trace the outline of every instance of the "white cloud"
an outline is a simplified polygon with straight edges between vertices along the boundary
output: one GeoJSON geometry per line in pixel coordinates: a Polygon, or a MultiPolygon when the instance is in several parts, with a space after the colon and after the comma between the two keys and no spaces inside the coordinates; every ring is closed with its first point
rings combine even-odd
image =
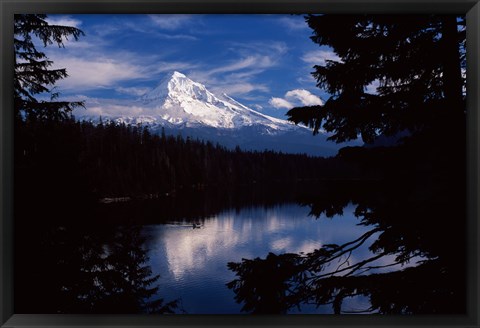
{"type": "Polygon", "coordinates": [[[49,57],[54,61],[54,68],[66,68],[69,76],[65,79],[58,81],[57,85],[63,89],[79,91],[92,90],[100,88],[114,88],[117,92],[128,94],[137,95],[146,88],[122,88],[121,83],[125,81],[132,82],[139,79],[144,80],[150,80],[155,79],[163,73],[175,70],[182,71],[195,67],[195,64],[183,62],[177,62],[173,61],[167,62],[159,59],[158,55],[148,55],[142,56],[140,61],[138,54],[127,52],[109,52],[101,51],[103,48],[94,48],[93,51],[78,53],[68,51],[63,53],[59,52],[50,52],[49,57]]]}
{"type": "Polygon", "coordinates": [[[164,19],[156,17],[156,15],[149,15],[147,18],[147,23],[143,22],[134,22],[126,20],[121,20],[113,22],[111,21],[107,24],[99,24],[95,26],[95,34],[107,40],[108,36],[134,32],[142,34],[148,34],[149,37],[156,37],[160,39],[173,40],[184,40],[195,41],[199,39],[192,35],[171,33],[192,20],[184,17],[188,15],[173,15],[176,16],[181,16],[176,20],[168,16],[173,16],[171,15],[162,15],[164,19]],[[161,32],[166,30],[168,32],[161,32]]]}
{"type": "Polygon", "coordinates": [[[137,96],[141,96],[151,90],[151,88],[145,87],[118,87],[114,90],[120,93],[130,95],[137,96]]]}
{"type": "Polygon", "coordinates": [[[309,28],[303,17],[293,16],[284,16],[282,17],[277,19],[278,22],[285,27],[290,30],[295,31],[306,29],[310,29],[309,28]]]}
{"type": "Polygon", "coordinates": [[[253,41],[249,42],[232,42],[230,41],[225,44],[229,47],[228,50],[234,53],[244,55],[242,56],[247,56],[253,53],[256,53],[260,55],[266,55],[270,56],[277,57],[286,53],[289,49],[285,42],[276,41],[270,40],[272,41],[264,42],[253,41]]]}
{"type": "Polygon", "coordinates": [[[60,68],[67,68],[67,72],[69,77],[58,82],[58,85],[67,89],[80,89],[84,90],[89,89],[94,89],[100,87],[110,87],[121,81],[130,80],[147,76],[147,72],[143,66],[134,65],[127,62],[111,58],[78,58],[74,57],[66,58],[59,57],[54,60],[55,67],[60,68]]]}
{"type": "Polygon", "coordinates": [[[278,65],[282,57],[288,50],[286,44],[282,42],[274,42],[263,44],[256,42],[248,43],[229,43],[230,47],[230,51],[234,52],[241,57],[223,64],[219,63],[212,69],[192,72],[191,77],[195,80],[208,85],[213,91],[222,89],[226,93],[232,95],[243,95],[253,91],[269,92],[269,87],[263,84],[254,82],[256,77],[268,69],[278,65]]]}
{"type": "Polygon", "coordinates": [[[269,90],[270,89],[266,86],[261,84],[256,84],[245,82],[241,82],[237,83],[233,83],[228,85],[222,85],[218,87],[214,87],[213,86],[212,91],[218,93],[225,93],[232,96],[237,95],[246,94],[250,92],[255,91],[268,92],[269,90]]]}
{"type": "Polygon", "coordinates": [[[48,15],[46,20],[50,26],[51,25],[67,26],[79,28],[82,24],[80,20],[73,18],[69,16],[59,15],[48,15]]]}
{"type": "Polygon", "coordinates": [[[226,93],[233,96],[238,95],[244,95],[253,91],[262,92],[269,92],[270,90],[268,86],[264,84],[255,82],[256,77],[267,69],[276,65],[276,61],[271,56],[255,54],[249,56],[240,58],[222,65],[218,64],[215,68],[204,70],[198,70],[192,71],[187,75],[195,81],[205,84],[211,91],[219,93],[226,93]]]}
{"type": "MultiPolygon", "coordinates": [[[[145,58],[145,70],[150,78],[154,77],[159,74],[166,72],[177,71],[185,73],[185,71],[193,69],[199,65],[193,63],[183,62],[177,62],[173,61],[169,62],[165,61],[159,61],[154,58],[149,59],[145,58]]],[[[163,73],[162,76],[163,78],[163,73]]]]}
{"type": "Polygon", "coordinates": [[[261,73],[264,72],[264,69],[249,69],[242,71],[238,72],[230,73],[225,77],[229,79],[229,80],[242,81],[248,80],[256,75],[261,73]]]}
{"type": "Polygon", "coordinates": [[[323,101],[317,96],[304,89],[297,89],[289,91],[284,96],[288,99],[298,99],[303,105],[308,106],[319,105],[323,105],[323,101]]]}
{"type": "Polygon", "coordinates": [[[272,67],[274,65],[274,61],[271,57],[267,56],[256,55],[252,55],[245,58],[242,58],[238,60],[211,70],[207,73],[211,74],[224,73],[229,72],[233,72],[245,69],[253,68],[258,70],[259,69],[272,67]]]}
{"type": "MultiPolygon", "coordinates": [[[[151,112],[144,108],[139,106],[134,101],[102,98],[87,97],[79,95],[73,97],[73,99],[76,99],[85,101],[85,108],[78,108],[74,110],[74,115],[79,118],[86,116],[87,117],[98,117],[100,116],[105,117],[132,116],[151,115],[151,112]]],[[[72,97],[69,97],[70,101],[72,97]]]]}
{"type": "Polygon", "coordinates": [[[315,85],[316,81],[316,80],[311,73],[312,72],[305,72],[305,74],[297,78],[297,82],[303,85],[309,85],[307,86],[315,85]]]}
{"type": "Polygon", "coordinates": [[[333,51],[329,50],[314,50],[316,51],[311,51],[307,52],[301,57],[302,61],[303,61],[309,64],[316,65],[322,65],[322,66],[326,65],[326,60],[330,60],[337,61],[341,62],[341,60],[333,51]]]}
{"type": "Polygon", "coordinates": [[[69,49],[74,49],[77,51],[82,51],[86,49],[91,49],[95,47],[94,43],[89,40],[90,41],[86,41],[82,36],[76,41],[71,38],[67,39],[63,37],[63,42],[66,48],[69,49]]]}
{"type": "MultiPolygon", "coordinates": [[[[272,51],[273,51],[277,54],[275,55],[282,55],[288,52],[289,49],[287,45],[283,42],[270,42],[266,47],[272,51]]],[[[264,47],[266,46],[264,45],[263,45],[264,47]]]]}
{"type": "Polygon", "coordinates": [[[155,15],[149,15],[149,16],[156,26],[162,29],[169,30],[176,30],[186,25],[193,19],[193,15],[175,14],[157,14],[155,15]]]}
{"type": "Polygon", "coordinates": [[[186,75],[190,78],[205,85],[211,91],[217,94],[225,93],[231,96],[245,95],[253,91],[268,92],[270,91],[269,87],[264,84],[253,82],[255,75],[263,71],[251,70],[243,72],[228,74],[215,74],[215,72],[209,71],[199,71],[195,70],[186,75]]]}
{"type": "MultiPolygon", "coordinates": [[[[134,35],[132,34],[146,35],[150,38],[156,38],[164,40],[179,40],[196,41],[199,39],[192,35],[174,32],[192,20],[194,18],[189,15],[146,15],[140,20],[136,20],[132,21],[128,19],[118,18],[113,20],[109,20],[107,24],[96,24],[91,29],[93,32],[93,36],[99,39],[98,45],[105,48],[105,44],[111,42],[111,36],[114,40],[119,35],[134,35]]],[[[163,55],[167,50],[166,48],[162,50],[163,55]]],[[[90,33],[87,38],[93,38],[90,33]]],[[[169,47],[168,50],[171,51],[173,47],[169,47]]]]}
{"type": "Polygon", "coordinates": [[[323,105],[323,101],[317,96],[304,89],[296,89],[286,92],[284,98],[272,97],[269,102],[273,107],[278,109],[283,108],[291,109],[292,108],[301,105],[306,106],[323,105]]]}
{"type": "Polygon", "coordinates": [[[173,40],[186,40],[195,41],[200,40],[196,37],[191,35],[181,34],[173,34],[173,35],[162,33],[155,33],[154,35],[162,39],[173,40]]]}
{"type": "Polygon", "coordinates": [[[284,99],[280,98],[273,97],[269,100],[269,104],[278,109],[283,108],[290,109],[294,107],[295,106],[288,101],[284,99]]]}
{"type": "Polygon", "coordinates": [[[136,106],[121,105],[109,104],[103,103],[102,106],[87,106],[87,115],[98,116],[108,117],[113,116],[113,117],[118,116],[138,116],[144,113],[144,108],[136,106]]]}
{"type": "Polygon", "coordinates": [[[119,25],[121,24],[116,24],[112,22],[107,23],[109,24],[97,24],[92,27],[92,31],[93,30],[95,35],[102,39],[103,41],[107,41],[109,36],[114,35],[120,33],[122,33],[122,30],[128,26],[130,24],[119,25]]]}

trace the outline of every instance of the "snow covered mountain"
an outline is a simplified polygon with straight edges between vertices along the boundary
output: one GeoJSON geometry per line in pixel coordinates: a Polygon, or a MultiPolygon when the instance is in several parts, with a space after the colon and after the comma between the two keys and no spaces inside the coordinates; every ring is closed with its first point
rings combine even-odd
{"type": "Polygon", "coordinates": [[[304,153],[321,156],[331,156],[336,154],[339,146],[332,142],[326,140],[327,136],[322,134],[313,137],[311,131],[305,127],[297,126],[290,122],[262,114],[242,104],[225,94],[216,95],[209,91],[203,84],[193,81],[183,74],[178,72],[168,74],[157,87],[132,102],[132,106],[142,109],[141,114],[133,116],[113,116],[103,119],[109,119],[119,123],[148,125],[153,132],[159,133],[162,129],[168,134],[187,136],[219,143],[231,149],[237,145],[246,150],[262,150],[267,149],[291,153],[304,153]]]}
{"type": "Polygon", "coordinates": [[[225,94],[218,96],[209,91],[204,85],[191,80],[183,74],[177,71],[167,75],[155,89],[145,94],[138,99],[142,107],[146,107],[151,117],[143,116],[149,123],[153,122],[171,127],[207,127],[219,129],[237,129],[254,126],[263,126],[268,132],[294,130],[294,125],[284,120],[274,118],[255,111],[239,103],[225,94]]]}

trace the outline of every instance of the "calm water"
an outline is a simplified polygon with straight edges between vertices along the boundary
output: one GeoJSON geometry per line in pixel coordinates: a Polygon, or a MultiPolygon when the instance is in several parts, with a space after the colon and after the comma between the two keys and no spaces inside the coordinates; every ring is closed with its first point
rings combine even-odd
{"type": "MultiPolygon", "coordinates": [[[[326,187],[318,194],[302,194],[290,188],[277,189],[283,192],[292,190],[292,195],[274,194],[275,190],[263,191],[259,189],[241,193],[197,193],[155,200],[103,204],[85,221],[44,225],[39,219],[17,229],[15,304],[15,313],[165,313],[144,306],[160,298],[167,302],[178,300],[179,308],[172,309],[177,313],[202,314],[232,314],[245,313],[235,299],[236,293],[225,285],[240,277],[228,268],[228,263],[259,258],[264,259],[271,253],[281,256],[286,253],[309,253],[331,243],[339,245],[352,242],[373,229],[378,228],[361,246],[334,259],[321,273],[326,274],[373,257],[368,247],[380,241],[387,246],[400,242],[400,246],[416,251],[424,249],[438,255],[420,266],[417,260],[426,260],[417,256],[404,266],[394,265],[397,248],[368,264],[368,273],[391,272],[384,275],[373,276],[373,280],[357,280],[364,296],[346,297],[342,303],[342,313],[358,312],[376,304],[381,304],[380,314],[398,303],[412,313],[464,313],[463,259],[459,256],[462,243],[446,243],[450,235],[458,241],[463,230],[448,223],[442,209],[425,205],[425,200],[404,196],[403,189],[391,195],[376,189],[336,185],[326,187]],[[438,233],[439,223],[443,223],[443,234],[432,234],[432,218],[438,233]],[[452,294],[459,306],[452,308],[452,294]],[[377,279],[384,279],[378,283],[389,288],[377,288],[377,279]],[[410,266],[419,266],[407,272],[403,269],[410,266]],[[460,249],[452,253],[455,245],[460,249]],[[367,225],[359,225],[362,219],[367,225]],[[428,304],[423,300],[434,300],[428,304]]],[[[241,292],[250,293],[260,285],[283,292],[270,277],[282,277],[278,267],[261,266],[251,277],[241,278],[245,288],[241,292]]],[[[333,313],[332,303],[318,307],[300,303],[300,310],[291,305],[289,313],[333,313]]],[[[354,274],[364,274],[363,268],[354,274]]]]}
{"type": "MultiPolygon", "coordinates": [[[[180,298],[184,309],[188,313],[240,313],[241,306],[235,302],[233,292],[224,285],[236,277],[227,267],[227,262],[240,262],[243,258],[252,259],[256,257],[264,258],[270,251],[276,254],[309,252],[319,248],[324,244],[335,243],[339,244],[353,240],[370,228],[358,225],[358,219],[353,215],[354,205],[346,206],[343,216],[337,216],[332,219],[323,217],[317,219],[308,215],[309,209],[296,204],[286,204],[269,208],[259,206],[227,211],[206,219],[199,228],[193,228],[192,221],[180,221],[164,224],[144,226],[143,231],[151,237],[147,245],[150,264],[154,273],[160,275],[158,295],[168,300],[180,298]]],[[[331,307],[316,309],[312,307],[303,307],[302,313],[320,312],[325,313],[331,312],[331,307]]],[[[364,307],[365,300],[358,298],[350,301],[351,308],[364,307]]],[[[361,258],[368,253],[366,247],[358,250],[351,258],[355,262],[355,257],[361,258]]]]}

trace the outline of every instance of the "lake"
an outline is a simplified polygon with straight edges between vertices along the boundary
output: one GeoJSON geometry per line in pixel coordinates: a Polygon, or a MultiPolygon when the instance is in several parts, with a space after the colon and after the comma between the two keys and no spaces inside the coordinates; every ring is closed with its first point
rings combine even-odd
{"type": "Polygon", "coordinates": [[[242,190],[195,191],[149,200],[136,200],[107,204],[98,204],[86,217],[83,211],[78,219],[44,224],[43,220],[30,218],[28,225],[19,224],[16,234],[16,294],[15,312],[20,313],[176,313],[199,314],[284,313],[330,314],[341,309],[341,313],[432,313],[440,310],[444,313],[460,313],[464,307],[463,259],[459,255],[461,243],[447,244],[444,237],[447,233],[457,241],[462,232],[461,226],[449,225],[447,220],[435,221],[438,233],[432,234],[430,219],[440,219],[445,209],[428,206],[425,194],[407,193],[405,189],[385,189],[379,184],[330,183],[313,185],[311,190],[304,185],[263,189],[259,186],[242,190]],[[330,279],[336,270],[338,275],[352,276],[345,280],[330,279]],[[334,297],[338,290],[343,293],[340,302],[334,297]],[[327,278],[315,281],[315,276],[327,278]],[[435,300],[424,304],[423,299],[435,300]],[[175,300],[177,306],[168,306],[175,300]]]}
{"type": "MultiPolygon", "coordinates": [[[[307,253],[319,248],[323,245],[335,243],[340,244],[354,240],[370,229],[359,224],[359,219],[353,215],[355,207],[350,203],[344,210],[344,215],[331,218],[322,217],[316,218],[308,215],[310,209],[297,204],[288,203],[271,207],[257,206],[225,211],[204,220],[198,227],[194,228],[195,221],[189,220],[175,221],[167,224],[149,225],[143,227],[143,232],[151,236],[147,245],[149,262],[154,273],[160,275],[158,295],[167,299],[180,298],[182,306],[187,313],[199,314],[240,313],[241,306],[234,301],[234,292],[225,285],[236,277],[227,267],[227,262],[240,262],[243,258],[252,259],[258,257],[265,257],[270,251],[276,254],[287,253],[307,253]]],[[[331,313],[331,307],[324,307],[304,306],[301,313],[331,313]]],[[[364,247],[354,254],[358,259],[366,257],[370,252],[364,247]]],[[[366,300],[358,298],[351,302],[352,307],[358,308],[360,302],[363,307],[366,300]]]]}

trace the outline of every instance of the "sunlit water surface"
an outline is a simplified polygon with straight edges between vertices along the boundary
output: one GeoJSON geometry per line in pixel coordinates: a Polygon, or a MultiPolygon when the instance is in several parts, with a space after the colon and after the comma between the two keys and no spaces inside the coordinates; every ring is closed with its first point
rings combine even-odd
{"type": "MultiPolygon", "coordinates": [[[[223,314],[240,313],[241,305],[235,302],[233,292],[226,287],[226,283],[234,279],[235,275],[227,267],[227,262],[240,262],[242,258],[251,259],[258,257],[265,258],[270,251],[276,254],[310,252],[326,244],[334,243],[339,244],[354,240],[371,228],[358,225],[359,220],[353,215],[354,205],[346,207],[343,215],[332,218],[321,217],[317,218],[308,215],[309,209],[296,204],[286,204],[270,208],[258,207],[227,211],[206,219],[199,228],[193,228],[192,221],[173,222],[169,224],[150,225],[144,227],[144,232],[152,237],[148,244],[150,263],[154,274],[160,274],[158,295],[166,300],[179,299],[184,310],[192,314],[223,314]]],[[[348,308],[355,309],[368,307],[368,301],[359,297],[343,304],[348,308]]],[[[300,313],[330,313],[332,308],[326,307],[316,308],[312,306],[303,306],[300,313]]],[[[350,261],[355,261],[367,256],[368,248],[364,246],[351,256],[350,261]]]]}

